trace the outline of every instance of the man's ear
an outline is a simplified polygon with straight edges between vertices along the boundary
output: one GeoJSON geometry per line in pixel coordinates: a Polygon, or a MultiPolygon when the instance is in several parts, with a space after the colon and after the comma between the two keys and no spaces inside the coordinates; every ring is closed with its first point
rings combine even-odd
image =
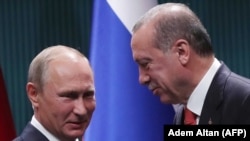
{"type": "Polygon", "coordinates": [[[27,95],[31,103],[33,108],[34,108],[38,107],[38,90],[34,83],[30,82],[28,82],[26,86],[27,95]]]}
{"type": "Polygon", "coordinates": [[[190,48],[189,44],[186,40],[182,39],[177,40],[174,44],[175,50],[178,55],[180,63],[183,65],[186,65],[187,64],[190,57],[190,48]]]}

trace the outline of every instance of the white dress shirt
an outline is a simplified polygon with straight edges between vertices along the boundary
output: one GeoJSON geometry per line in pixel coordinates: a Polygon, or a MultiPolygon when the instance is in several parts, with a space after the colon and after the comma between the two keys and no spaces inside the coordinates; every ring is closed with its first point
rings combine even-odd
{"type": "Polygon", "coordinates": [[[196,123],[200,122],[199,121],[199,118],[201,114],[201,112],[204,102],[206,96],[209,88],[214,77],[217,71],[221,65],[219,61],[215,58],[213,63],[207,72],[196,87],[192,93],[189,99],[188,100],[187,104],[187,108],[197,115],[197,118],[196,123]]]}

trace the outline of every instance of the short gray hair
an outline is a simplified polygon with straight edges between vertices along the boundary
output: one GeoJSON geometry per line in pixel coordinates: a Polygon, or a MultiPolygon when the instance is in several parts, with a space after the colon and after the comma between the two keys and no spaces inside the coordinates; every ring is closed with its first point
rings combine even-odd
{"type": "Polygon", "coordinates": [[[155,29],[154,33],[155,35],[153,40],[156,47],[164,51],[164,52],[168,51],[174,42],[179,39],[183,39],[187,40],[195,52],[201,56],[209,56],[213,54],[213,51],[209,35],[197,16],[189,7],[184,4],[178,3],[167,3],[161,4],[156,6],[151,9],[137,22],[133,28],[133,32],[135,32],[142,26],[148,23],[153,23],[155,29]]]}
{"type": "Polygon", "coordinates": [[[44,84],[47,79],[48,75],[47,73],[48,71],[48,64],[53,60],[57,58],[58,56],[59,55],[63,53],[63,49],[65,51],[70,51],[81,57],[86,58],[82,53],[77,50],[73,48],[61,45],[58,45],[54,46],[48,47],[43,50],[34,58],[30,64],[28,72],[28,82],[31,82],[37,85],[37,87],[38,91],[42,91],[43,89],[44,84]]]}

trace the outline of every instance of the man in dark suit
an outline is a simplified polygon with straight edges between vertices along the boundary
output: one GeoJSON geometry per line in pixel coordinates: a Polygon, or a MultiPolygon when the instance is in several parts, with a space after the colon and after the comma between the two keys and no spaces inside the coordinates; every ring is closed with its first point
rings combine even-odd
{"type": "Polygon", "coordinates": [[[176,114],[174,124],[184,124],[184,119],[188,114],[184,115],[184,111],[190,111],[195,119],[193,124],[250,124],[250,80],[234,73],[221,61],[216,58],[213,51],[209,35],[200,21],[193,11],[185,5],[180,3],[167,3],[158,5],[151,9],[137,22],[133,28],[133,32],[131,41],[131,45],[133,57],[139,68],[139,80],[141,84],[147,85],[150,90],[156,95],[160,97],[161,102],[175,104],[176,110],[176,114]]]}
{"type": "Polygon", "coordinates": [[[27,94],[34,110],[34,115],[31,120],[24,129],[20,136],[13,140],[16,141],[76,141],[82,140],[83,135],[91,120],[92,114],[94,111],[96,103],[94,93],[95,91],[93,73],[88,60],[85,56],[78,51],[70,47],[60,45],[56,45],[45,49],[34,58],[30,65],[28,75],[28,82],[26,86],[27,94]]]}

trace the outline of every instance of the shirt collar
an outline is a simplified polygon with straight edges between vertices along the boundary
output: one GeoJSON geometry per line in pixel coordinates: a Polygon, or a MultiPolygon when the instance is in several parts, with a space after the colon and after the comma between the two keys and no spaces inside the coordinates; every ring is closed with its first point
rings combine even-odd
{"type": "Polygon", "coordinates": [[[189,100],[188,98],[187,106],[192,112],[199,116],[201,115],[201,112],[206,95],[213,79],[215,75],[221,64],[220,63],[215,57],[213,63],[207,72],[196,87],[190,96],[189,100]]]}

